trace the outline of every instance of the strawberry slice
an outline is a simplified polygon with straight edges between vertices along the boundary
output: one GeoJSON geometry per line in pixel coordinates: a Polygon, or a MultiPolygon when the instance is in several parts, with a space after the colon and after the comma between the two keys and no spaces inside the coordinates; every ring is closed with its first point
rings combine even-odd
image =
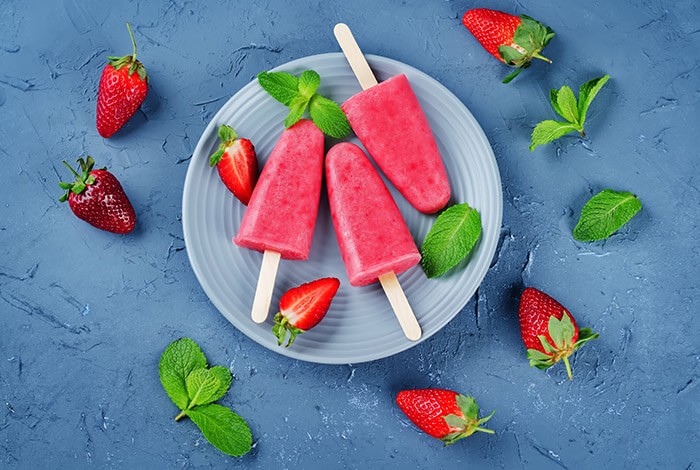
{"type": "Polygon", "coordinates": [[[288,290],[280,300],[280,311],[274,316],[275,323],[272,330],[278,340],[278,345],[283,345],[289,331],[289,339],[286,345],[288,348],[294,341],[296,336],[312,328],[322,320],[328,310],[333,299],[340,285],[340,281],[336,278],[322,278],[288,290]]]}
{"type": "Polygon", "coordinates": [[[244,205],[248,205],[257,179],[258,173],[257,159],[254,147],[250,140],[238,137],[235,131],[230,126],[222,125],[218,132],[221,143],[218,150],[210,157],[210,167],[216,166],[220,176],[225,185],[244,205]]]}

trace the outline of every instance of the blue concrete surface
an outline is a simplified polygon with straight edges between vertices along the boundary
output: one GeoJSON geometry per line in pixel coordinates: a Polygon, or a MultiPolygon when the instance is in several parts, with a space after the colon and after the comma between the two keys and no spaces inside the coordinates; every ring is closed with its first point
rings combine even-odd
{"type": "Polygon", "coordinates": [[[628,0],[611,2],[385,1],[266,0],[261,2],[103,1],[0,2],[0,313],[0,467],[11,468],[457,468],[696,468],[700,463],[700,347],[697,316],[700,250],[696,241],[699,214],[697,133],[700,126],[700,6],[695,0],[628,0]],[[262,70],[302,56],[338,50],[331,29],[338,20],[350,24],[366,51],[401,60],[436,77],[468,105],[492,142],[503,177],[505,200],[502,240],[492,266],[478,294],[442,332],[407,353],[364,365],[320,366],[291,360],[263,349],[230,326],[207,301],[188,264],[180,221],[182,187],[189,158],[204,127],[223,102],[262,70]],[[166,345],[182,335],[198,340],[212,363],[231,366],[236,378],[225,403],[249,420],[256,444],[250,455],[237,459],[224,456],[210,446],[191,422],[174,423],[175,409],[158,383],[157,362],[166,345]],[[569,383],[561,366],[546,373],[529,368],[519,336],[516,309],[518,293],[527,284],[546,290],[567,306],[581,323],[601,333],[601,338],[585,347],[574,360],[575,381],[569,383]],[[74,217],[58,200],[57,179],[68,177],[59,162],[89,153],[113,169],[130,195],[140,220],[135,233],[125,237],[99,232],[74,217]],[[507,87],[499,83],[508,70],[486,54],[459,23],[463,11],[472,6],[493,7],[531,15],[550,25],[558,34],[546,51],[555,64],[537,63],[507,87]],[[476,436],[445,449],[416,430],[393,404],[400,388],[442,386],[475,395],[485,411],[497,410],[490,424],[497,434],[476,436]],[[124,21],[131,20],[153,85],[144,108],[111,140],[100,139],[94,127],[95,91],[106,54],[130,52],[124,21]],[[528,153],[529,132],[536,122],[554,116],[546,99],[550,88],[578,84],[605,72],[613,77],[594,103],[587,125],[588,139],[570,137],[528,153]],[[645,209],[619,233],[604,243],[580,244],[570,234],[585,199],[605,187],[637,192],[645,209]]]}

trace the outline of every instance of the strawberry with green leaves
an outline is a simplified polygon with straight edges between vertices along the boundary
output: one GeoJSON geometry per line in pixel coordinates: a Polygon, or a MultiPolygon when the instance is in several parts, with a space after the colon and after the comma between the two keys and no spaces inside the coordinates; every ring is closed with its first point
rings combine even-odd
{"type": "Polygon", "coordinates": [[[490,54],[506,64],[517,69],[504,79],[502,83],[508,83],[524,69],[530,66],[533,57],[551,63],[550,59],[543,57],[540,53],[544,47],[548,44],[555,34],[552,30],[526,15],[516,16],[499,11],[482,8],[468,10],[461,19],[464,25],[490,54]]]}
{"type": "Polygon", "coordinates": [[[109,63],[104,67],[99,83],[96,116],[96,126],[100,135],[105,138],[109,138],[121,128],[136,112],[144,101],[148,91],[148,77],[144,65],[136,59],[136,44],[129,22],[127,24],[133,47],[132,55],[117,57],[112,56],[108,57],[109,63]]]}
{"type": "Polygon", "coordinates": [[[568,376],[572,381],[572,372],[568,358],[580,347],[585,343],[600,336],[588,328],[579,329],[572,315],[558,302],[548,295],[534,288],[526,288],[521,295],[519,307],[519,318],[522,338],[527,350],[527,356],[530,361],[530,365],[542,369],[547,369],[561,360],[565,363],[568,376]]]}
{"type": "Polygon", "coordinates": [[[210,158],[210,167],[216,166],[220,176],[225,185],[244,205],[248,206],[258,175],[258,167],[256,153],[253,145],[250,140],[238,137],[233,128],[227,125],[223,125],[219,128],[218,135],[221,143],[218,149],[210,158]]]}
{"type": "Polygon", "coordinates": [[[290,346],[294,341],[297,335],[301,334],[317,325],[325,316],[340,285],[340,281],[336,278],[322,278],[288,290],[280,300],[280,311],[274,317],[275,323],[272,330],[278,340],[278,345],[282,345],[289,334],[289,338],[286,347],[290,346]]]}
{"type": "Polygon", "coordinates": [[[105,168],[99,169],[93,169],[95,161],[89,155],[86,160],[79,158],[80,173],[73,169],[67,162],[63,162],[70,170],[77,180],[72,183],[60,182],[59,186],[67,192],[58,200],[62,202],[68,201],[71,209],[77,217],[99,229],[118,234],[125,234],[132,231],[136,223],[136,216],[132,205],[116,177],[105,168]]]}
{"type": "Polygon", "coordinates": [[[405,415],[419,428],[430,436],[442,440],[446,446],[477,432],[494,433],[491,429],[482,428],[481,425],[487,421],[493,416],[494,412],[483,418],[479,418],[479,408],[474,398],[470,396],[465,396],[451,390],[439,389],[420,389],[400,391],[396,398],[396,402],[405,415]]]}

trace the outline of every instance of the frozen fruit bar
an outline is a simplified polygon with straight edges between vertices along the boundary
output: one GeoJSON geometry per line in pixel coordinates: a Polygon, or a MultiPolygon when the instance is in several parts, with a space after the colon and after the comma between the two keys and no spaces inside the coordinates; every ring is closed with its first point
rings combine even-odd
{"type": "Polygon", "coordinates": [[[282,258],[303,260],[308,258],[318,210],[323,173],[324,139],[323,133],[309,120],[302,120],[283,132],[265,165],[253,192],[249,205],[244,215],[238,235],[234,239],[234,243],[242,247],[260,251],[272,251],[280,253],[282,258]]]}
{"type": "Polygon", "coordinates": [[[340,143],[331,148],[326,157],[326,176],[331,213],[342,256],[348,275],[350,283],[355,286],[366,285],[377,281],[379,276],[391,272],[398,274],[417,264],[421,258],[413,239],[397,206],[381,178],[362,150],[356,145],[349,143],[340,143]]]}
{"type": "Polygon", "coordinates": [[[450,198],[450,188],[444,165],[435,140],[424,113],[410,85],[406,76],[402,74],[391,78],[359,93],[347,100],[342,106],[352,128],[368,152],[387,177],[408,201],[418,210],[425,213],[433,213],[443,208],[450,198]]]}

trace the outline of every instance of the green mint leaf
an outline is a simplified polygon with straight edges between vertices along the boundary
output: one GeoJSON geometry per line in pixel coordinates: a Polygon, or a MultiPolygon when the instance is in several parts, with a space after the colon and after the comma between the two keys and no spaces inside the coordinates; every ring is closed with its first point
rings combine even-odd
{"type": "Polygon", "coordinates": [[[441,213],[430,230],[422,246],[422,267],[429,278],[437,277],[445,273],[455,266],[469,254],[480,237],[481,231],[481,220],[478,212],[465,203],[452,206],[441,213]]]}
{"type": "Polygon", "coordinates": [[[588,109],[593,100],[601,89],[611,77],[607,74],[602,77],[593,79],[581,85],[579,93],[578,113],[580,117],[580,125],[583,127],[588,109]]]}
{"type": "Polygon", "coordinates": [[[289,105],[290,111],[284,121],[285,128],[289,128],[298,122],[301,118],[304,113],[309,102],[309,99],[301,95],[299,95],[293,99],[289,105]]]}
{"type": "Polygon", "coordinates": [[[591,198],[583,207],[580,218],[573,232],[574,239],[585,242],[604,239],[609,237],[636,215],[642,207],[641,201],[631,192],[619,192],[609,189],[605,189],[591,198]]]}
{"type": "Polygon", "coordinates": [[[186,386],[190,402],[187,408],[192,408],[193,406],[207,404],[213,402],[216,395],[221,385],[218,375],[209,369],[202,368],[193,370],[187,377],[186,382],[186,386]]]}
{"type": "Polygon", "coordinates": [[[532,151],[539,146],[548,143],[569,133],[578,129],[573,123],[561,122],[550,120],[541,121],[533,130],[532,135],[532,141],[529,150],[532,151]]]}
{"type": "Polygon", "coordinates": [[[554,89],[550,89],[550,102],[555,112],[566,119],[558,105],[558,96],[559,90],[554,89]]]}
{"type": "Polygon", "coordinates": [[[474,419],[478,419],[479,408],[474,398],[470,396],[465,396],[460,394],[456,396],[456,402],[458,406],[466,418],[474,419]]]}
{"type": "Polygon", "coordinates": [[[567,85],[560,88],[557,94],[557,106],[559,109],[558,113],[565,119],[571,123],[578,124],[579,120],[578,108],[576,98],[572,90],[567,85]]]}
{"type": "Polygon", "coordinates": [[[175,341],[168,346],[162,355],[159,365],[160,380],[166,392],[175,405],[182,409],[188,408],[189,400],[186,384],[186,379],[193,370],[207,367],[207,363],[206,358],[197,344],[189,338],[182,338],[175,341]]]}
{"type": "Polygon", "coordinates": [[[312,70],[305,70],[301,75],[299,79],[298,91],[304,96],[309,99],[315,94],[320,84],[321,79],[318,73],[312,70]]]}
{"type": "Polygon", "coordinates": [[[456,428],[461,428],[465,427],[466,423],[465,420],[456,415],[452,414],[448,414],[450,415],[444,416],[444,419],[448,426],[456,428]]]}
{"type": "Polygon", "coordinates": [[[294,76],[285,72],[268,72],[264,71],[257,75],[259,83],[265,91],[278,101],[286,106],[290,105],[293,99],[299,95],[299,80],[294,76]]]}
{"type": "Polygon", "coordinates": [[[350,126],[345,114],[337,103],[320,95],[316,94],[311,99],[309,109],[311,118],[316,126],[327,135],[336,138],[341,138],[346,136],[350,131],[350,126]]]}
{"type": "Polygon", "coordinates": [[[186,411],[187,416],[198,426],[207,440],[223,453],[233,456],[240,456],[245,454],[250,451],[252,443],[252,436],[249,428],[246,422],[238,415],[229,409],[223,406],[215,404],[210,404],[198,406],[186,411]]]}
{"type": "Polygon", "coordinates": [[[226,394],[230,387],[232,379],[232,375],[229,369],[221,366],[216,366],[209,369],[211,373],[217,376],[220,385],[210,401],[213,402],[218,400],[222,398],[226,394]]]}

